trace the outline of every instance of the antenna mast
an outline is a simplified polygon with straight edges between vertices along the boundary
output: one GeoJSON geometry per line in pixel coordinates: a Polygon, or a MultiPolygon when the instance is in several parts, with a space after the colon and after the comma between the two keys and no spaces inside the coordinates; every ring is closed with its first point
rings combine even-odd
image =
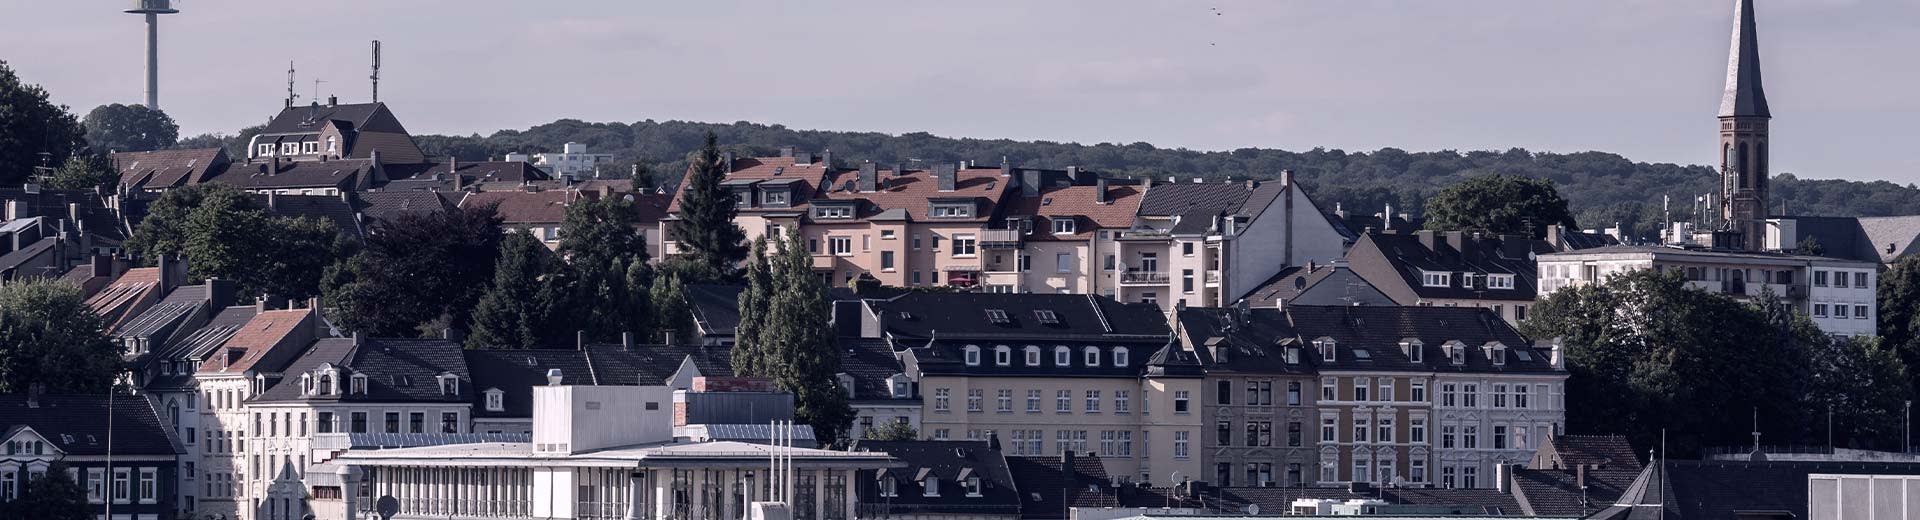
{"type": "Polygon", "coordinates": [[[287,97],[285,101],[286,108],[291,108],[296,100],[298,96],[295,90],[295,76],[296,70],[294,66],[294,62],[290,60],[289,64],[289,68],[287,72],[287,97]]]}
{"type": "Polygon", "coordinates": [[[373,40],[371,44],[371,73],[370,77],[372,90],[372,102],[379,103],[378,92],[379,72],[381,64],[381,44],[379,40],[373,40]]]}

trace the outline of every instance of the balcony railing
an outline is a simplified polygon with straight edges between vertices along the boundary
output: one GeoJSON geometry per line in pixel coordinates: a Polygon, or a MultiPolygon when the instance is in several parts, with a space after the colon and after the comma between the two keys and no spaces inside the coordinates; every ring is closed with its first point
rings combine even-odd
{"type": "Polygon", "coordinates": [[[1018,229],[987,229],[980,232],[978,245],[983,248],[1017,248],[1021,246],[1024,235],[1018,229]]]}
{"type": "Polygon", "coordinates": [[[1218,270],[1205,270],[1204,283],[1211,286],[1220,284],[1221,280],[1221,272],[1218,270]]]}
{"type": "Polygon", "coordinates": [[[1165,240],[1170,238],[1171,234],[1169,230],[1140,229],[1142,230],[1127,230],[1119,232],[1119,239],[1124,240],[1165,240]]]}
{"type": "Polygon", "coordinates": [[[1152,271],[1130,270],[1121,274],[1120,281],[1123,284],[1138,285],[1164,285],[1170,283],[1170,278],[1167,272],[1159,271],[1152,271]]]}

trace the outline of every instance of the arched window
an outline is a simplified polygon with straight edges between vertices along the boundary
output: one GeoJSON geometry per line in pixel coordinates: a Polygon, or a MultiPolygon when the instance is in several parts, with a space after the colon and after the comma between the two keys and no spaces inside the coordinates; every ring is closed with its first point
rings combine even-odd
{"type": "Polygon", "coordinates": [[[1090,346],[1083,348],[1084,358],[1084,365],[1088,367],[1096,367],[1100,365],[1100,352],[1098,347],[1090,346]]]}
{"type": "Polygon", "coordinates": [[[1005,345],[1000,345],[995,347],[995,362],[997,366],[1009,366],[1011,363],[1011,350],[1009,346],[1005,345]]]}
{"type": "Polygon", "coordinates": [[[1113,349],[1112,360],[1114,367],[1123,367],[1127,366],[1130,360],[1128,348],[1124,347],[1117,347],[1113,349]]]}
{"type": "Polygon", "coordinates": [[[1024,348],[1025,365],[1030,367],[1039,366],[1041,358],[1040,348],[1033,345],[1029,345],[1024,348]]]}
{"type": "Polygon", "coordinates": [[[1056,366],[1063,367],[1070,366],[1071,362],[1070,360],[1071,352],[1069,348],[1065,346],[1056,346],[1055,351],[1055,358],[1054,362],[1056,366]]]}
{"type": "Polygon", "coordinates": [[[1747,179],[1752,172],[1747,167],[1751,158],[1748,143],[1742,142],[1737,145],[1736,163],[1734,169],[1741,179],[1740,186],[1745,187],[1748,183],[1747,179]]]}
{"type": "Polygon", "coordinates": [[[977,345],[966,345],[964,348],[964,361],[967,366],[977,366],[980,364],[981,350],[977,345]]]}
{"type": "Polygon", "coordinates": [[[336,389],[334,385],[334,375],[330,372],[322,372],[318,379],[317,390],[320,395],[331,395],[335,393],[336,389]]]}

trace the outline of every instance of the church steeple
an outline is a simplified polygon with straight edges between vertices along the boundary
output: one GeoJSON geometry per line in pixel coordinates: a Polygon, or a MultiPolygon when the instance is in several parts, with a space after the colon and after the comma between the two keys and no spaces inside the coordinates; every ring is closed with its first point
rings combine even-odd
{"type": "Polygon", "coordinates": [[[1723,215],[1727,231],[1738,232],[1739,248],[1756,251],[1764,248],[1769,186],[1768,150],[1770,113],[1762,84],[1756,25],[1752,0],[1736,0],[1734,26],[1724,94],[1719,113],[1720,130],[1723,215]]]}
{"type": "Polygon", "coordinates": [[[1771,117],[1763,88],[1760,59],[1752,0],[1736,0],[1736,24],[1733,33],[1724,94],[1719,113],[1719,117],[1771,117]]]}

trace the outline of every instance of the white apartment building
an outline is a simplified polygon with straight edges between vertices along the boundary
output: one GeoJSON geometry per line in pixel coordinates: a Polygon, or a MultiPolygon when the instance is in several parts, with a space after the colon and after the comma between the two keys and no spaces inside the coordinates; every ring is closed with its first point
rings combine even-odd
{"type": "Polygon", "coordinates": [[[199,479],[190,485],[183,474],[183,486],[198,484],[202,493],[196,514],[236,519],[251,519],[265,497],[265,490],[249,484],[259,473],[251,470],[249,444],[253,416],[246,405],[247,401],[267,389],[269,375],[278,374],[323,332],[324,323],[313,308],[257,312],[222,342],[209,344],[194,374],[195,386],[201,394],[199,479]]]}
{"type": "Polygon", "coordinates": [[[1305,193],[1293,183],[1291,172],[1283,172],[1279,182],[1201,182],[1146,185],[1133,228],[1120,232],[1115,251],[1120,272],[1116,298],[1124,302],[1156,304],[1169,310],[1179,301],[1191,306],[1227,307],[1288,266],[1315,261],[1324,264],[1343,257],[1348,241],[1305,193]]]}
{"type": "Polygon", "coordinates": [[[514,153],[506,154],[504,161],[527,161],[557,177],[569,176],[579,179],[595,177],[598,168],[611,166],[613,154],[589,153],[587,145],[575,142],[568,142],[563,145],[563,150],[558,153],[547,152],[534,154],[514,153]]]}
{"type": "Polygon", "coordinates": [[[1642,269],[1683,271],[1691,287],[1727,294],[1740,299],[1752,299],[1769,290],[1805,313],[1827,333],[1838,336],[1870,336],[1877,332],[1878,263],[1816,256],[1650,246],[1611,246],[1538,256],[1539,287],[1542,297],[1562,288],[1603,282],[1607,277],[1642,269]]]}

